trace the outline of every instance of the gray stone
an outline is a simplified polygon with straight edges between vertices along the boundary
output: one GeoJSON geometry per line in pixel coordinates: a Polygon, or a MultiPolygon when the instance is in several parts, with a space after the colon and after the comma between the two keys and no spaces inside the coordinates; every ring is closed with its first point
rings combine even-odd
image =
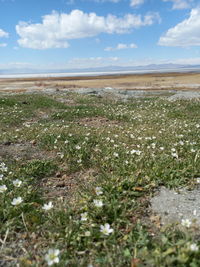
{"type": "Polygon", "coordinates": [[[153,212],[159,215],[160,215],[162,224],[180,223],[182,219],[188,219],[197,225],[200,226],[200,188],[196,188],[196,189],[191,191],[184,189],[179,190],[178,192],[174,190],[170,190],[164,187],[162,187],[158,193],[151,199],[151,207],[153,212]]]}

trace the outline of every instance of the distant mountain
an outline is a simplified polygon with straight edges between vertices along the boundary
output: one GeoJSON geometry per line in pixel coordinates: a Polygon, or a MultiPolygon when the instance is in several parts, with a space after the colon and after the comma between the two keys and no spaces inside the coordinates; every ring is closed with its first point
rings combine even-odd
{"type": "Polygon", "coordinates": [[[35,69],[27,68],[21,69],[17,68],[7,69],[0,69],[0,75],[15,74],[37,74],[66,73],[78,73],[83,73],[104,72],[102,73],[109,72],[129,72],[133,71],[138,72],[136,71],[142,72],[140,71],[148,72],[148,70],[155,71],[163,70],[167,71],[169,70],[186,71],[187,69],[192,70],[196,70],[194,71],[200,70],[200,65],[188,65],[174,64],[170,63],[168,64],[151,64],[147,65],[122,67],[123,66],[112,66],[100,67],[92,68],[88,68],[60,69],[55,69],[57,70],[51,69],[35,69]]]}

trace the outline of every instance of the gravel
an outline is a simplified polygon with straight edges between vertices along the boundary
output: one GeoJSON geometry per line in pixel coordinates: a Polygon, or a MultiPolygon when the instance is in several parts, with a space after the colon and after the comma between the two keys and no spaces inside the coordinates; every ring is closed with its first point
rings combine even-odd
{"type": "Polygon", "coordinates": [[[169,97],[168,98],[169,101],[184,100],[189,100],[200,99],[200,94],[199,92],[189,91],[180,91],[175,94],[169,97]]]}
{"type": "Polygon", "coordinates": [[[163,224],[180,223],[182,219],[188,219],[200,227],[200,187],[198,187],[194,190],[191,191],[184,189],[179,190],[178,192],[174,190],[170,190],[162,186],[160,190],[151,200],[151,207],[153,212],[160,216],[161,222],[163,224]]]}

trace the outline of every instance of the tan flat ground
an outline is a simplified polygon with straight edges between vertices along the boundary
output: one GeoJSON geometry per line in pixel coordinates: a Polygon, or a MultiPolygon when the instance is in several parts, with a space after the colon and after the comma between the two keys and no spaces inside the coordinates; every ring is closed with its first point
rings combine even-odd
{"type": "Polygon", "coordinates": [[[109,75],[81,77],[68,77],[34,78],[6,79],[0,79],[0,91],[18,91],[20,92],[34,90],[41,90],[49,88],[61,89],[86,88],[99,88],[110,87],[119,89],[142,90],[189,90],[200,91],[200,73],[156,73],[152,74],[138,74],[116,75],[109,75]]]}

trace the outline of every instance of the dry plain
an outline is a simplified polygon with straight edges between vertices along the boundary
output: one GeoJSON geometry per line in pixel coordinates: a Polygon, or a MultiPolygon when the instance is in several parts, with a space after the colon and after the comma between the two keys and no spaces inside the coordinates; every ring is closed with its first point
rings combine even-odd
{"type": "Polygon", "coordinates": [[[101,88],[110,87],[118,89],[137,90],[189,90],[200,91],[200,73],[168,73],[134,74],[112,75],[72,77],[59,77],[37,78],[30,78],[8,79],[0,79],[0,91],[8,92],[11,91],[21,91],[21,92],[29,90],[42,90],[47,88],[56,89],[90,88],[101,88]]]}

